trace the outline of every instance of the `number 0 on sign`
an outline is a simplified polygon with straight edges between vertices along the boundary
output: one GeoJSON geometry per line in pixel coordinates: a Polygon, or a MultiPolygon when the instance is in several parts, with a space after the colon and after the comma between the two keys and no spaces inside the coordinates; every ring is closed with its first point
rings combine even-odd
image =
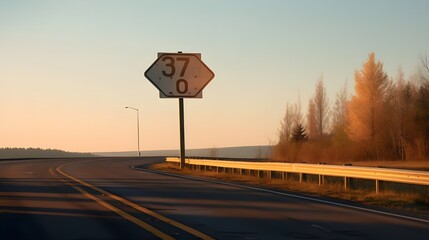
{"type": "Polygon", "coordinates": [[[145,77],[167,97],[190,97],[188,98],[196,97],[214,77],[214,73],[206,66],[196,54],[178,53],[166,53],[160,55],[156,61],[146,70],[145,77]]]}

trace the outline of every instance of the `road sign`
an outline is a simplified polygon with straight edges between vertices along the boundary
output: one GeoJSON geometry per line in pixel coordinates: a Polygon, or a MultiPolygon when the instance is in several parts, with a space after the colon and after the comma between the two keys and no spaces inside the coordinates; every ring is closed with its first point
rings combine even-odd
{"type": "MultiPolygon", "coordinates": [[[[202,99],[203,93],[203,91],[199,92],[195,97],[191,97],[194,99],[199,98],[197,99],[202,99]]],[[[160,91],[159,92],[159,97],[162,98],[171,98],[173,97],[169,97],[165,95],[160,91]]]]}
{"type": "Polygon", "coordinates": [[[199,54],[183,53],[160,53],[158,59],[145,71],[145,77],[161,92],[160,96],[170,97],[189,98],[198,97],[206,85],[214,78],[214,74],[201,60],[199,54]]]}
{"type": "MultiPolygon", "coordinates": [[[[192,98],[194,99],[199,98],[197,99],[202,99],[203,93],[203,91],[202,91],[194,97],[192,98]]],[[[160,91],[159,92],[159,97],[162,98],[172,98],[165,95],[160,91]]],[[[158,58],[165,54],[169,54],[168,53],[162,52],[158,52],[157,57],[158,58]]],[[[191,53],[196,56],[201,60],[201,53],[191,53]]]]}

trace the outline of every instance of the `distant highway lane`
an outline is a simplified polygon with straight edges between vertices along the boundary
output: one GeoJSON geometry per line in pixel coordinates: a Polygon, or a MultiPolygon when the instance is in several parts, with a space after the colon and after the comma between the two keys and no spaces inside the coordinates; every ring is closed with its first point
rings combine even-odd
{"type": "Polygon", "coordinates": [[[415,219],[411,219],[332,204],[328,202],[319,201],[234,185],[223,184],[213,181],[203,181],[146,171],[143,167],[148,164],[163,161],[163,157],[142,158],[49,159],[31,160],[0,161],[0,239],[270,239],[398,239],[429,239],[429,221],[415,219]],[[143,166],[140,170],[131,166],[143,166]]]}

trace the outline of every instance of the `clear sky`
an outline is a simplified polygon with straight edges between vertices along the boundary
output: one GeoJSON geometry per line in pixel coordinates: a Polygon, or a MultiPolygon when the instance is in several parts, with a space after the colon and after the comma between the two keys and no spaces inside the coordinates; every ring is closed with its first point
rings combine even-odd
{"type": "Polygon", "coordinates": [[[408,77],[416,73],[420,56],[429,53],[429,1],[425,0],[295,1],[280,0],[276,1],[227,0],[115,1],[106,0],[42,1],[0,0],[0,147],[31,147],[54,148],[72,151],[123,151],[136,149],[136,112],[124,107],[129,106],[140,109],[141,150],[179,149],[178,99],[160,99],[158,91],[142,74],[156,60],[157,52],[200,52],[204,61],[217,75],[204,90],[204,99],[185,99],[186,148],[203,148],[251,145],[265,145],[278,139],[277,134],[287,103],[296,103],[299,97],[304,108],[314,91],[316,82],[323,73],[325,86],[331,102],[347,80],[349,89],[353,90],[355,70],[359,69],[372,50],[383,63],[385,71],[393,77],[400,66],[408,77]]]}

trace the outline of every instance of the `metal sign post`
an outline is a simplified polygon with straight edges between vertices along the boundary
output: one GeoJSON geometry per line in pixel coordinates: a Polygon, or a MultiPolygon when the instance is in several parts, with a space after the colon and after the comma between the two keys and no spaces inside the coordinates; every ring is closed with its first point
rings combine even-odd
{"type": "Polygon", "coordinates": [[[179,98],[179,115],[180,133],[180,168],[183,169],[185,165],[185,139],[184,120],[184,100],[183,98],[179,98]]]}
{"type": "Polygon", "coordinates": [[[201,59],[201,53],[185,53],[179,52],[177,53],[158,53],[158,57],[155,61],[145,72],[145,76],[160,92],[160,98],[179,98],[179,110],[180,132],[180,156],[181,160],[180,164],[180,168],[183,169],[185,165],[185,145],[184,122],[184,98],[202,98],[202,91],[209,82],[214,78],[214,74],[204,63],[201,59]]]}

